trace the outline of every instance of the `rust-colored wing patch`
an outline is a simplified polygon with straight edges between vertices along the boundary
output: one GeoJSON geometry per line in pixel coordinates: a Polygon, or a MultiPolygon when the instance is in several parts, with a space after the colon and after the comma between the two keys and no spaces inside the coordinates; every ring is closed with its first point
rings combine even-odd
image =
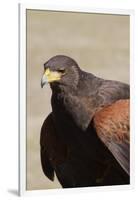
{"type": "Polygon", "coordinates": [[[130,167],[130,153],[129,132],[129,128],[130,102],[129,100],[118,100],[118,101],[114,103],[111,105],[105,107],[96,113],[94,117],[94,126],[96,130],[98,136],[101,140],[108,148],[122,167],[129,175],[130,167]]]}

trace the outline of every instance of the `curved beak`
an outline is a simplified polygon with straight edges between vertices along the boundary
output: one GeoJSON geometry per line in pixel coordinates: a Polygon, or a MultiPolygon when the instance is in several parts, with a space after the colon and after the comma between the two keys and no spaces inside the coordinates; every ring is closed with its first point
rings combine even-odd
{"type": "Polygon", "coordinates": [[[41,87],[42,89],[44,85],[47,84],[48,84],[47,75],[46,77],[44,73],[41,79],[41,87]]]}
{"type": "Polygon", "coordinates": [[[50,71],[50,70],[48,67],[45,71],[41,80],[41,87],[42,89],[45,84],[60,80],[62,75],[60,72],[54,71],[50,71]]]}

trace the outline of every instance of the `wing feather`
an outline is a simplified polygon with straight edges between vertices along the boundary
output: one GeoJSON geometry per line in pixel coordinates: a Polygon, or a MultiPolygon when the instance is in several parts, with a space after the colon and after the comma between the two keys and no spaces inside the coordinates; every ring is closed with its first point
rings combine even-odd
{"type": "Polygon", "coordinates": [[[40,141],[40,145],[41,151],[40,149],[41,154],[40,155],[41,159],[41,163],[44,174],[51,180],[53,181],[54,179],[54,172],[56,167],[62,163],[66,159],[67,151],[66,145],[64,144],[58,136],[54,123],[52,113],[50,113],[48,117],[45,120],[42,126],[41,131],[40,141]]]}
{"type": "Polygon", "coordinates": [[[114,156],[123,169],[125,170],[128,175],[130,171],[130,152],[129,133],[129,100],[119,100],[111,105],[103,108],[95,114],[94,119],[94,125],[98,136],[101,140],[108,148],[114,156]]]}

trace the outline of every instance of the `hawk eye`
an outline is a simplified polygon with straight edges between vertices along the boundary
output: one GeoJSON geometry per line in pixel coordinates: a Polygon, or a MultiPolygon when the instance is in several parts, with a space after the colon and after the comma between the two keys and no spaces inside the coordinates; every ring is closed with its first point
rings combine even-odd
{"type": "Polygon", "coordinates": [[[65,69],[63,68],[59,68],[57,71],[61,73],[65,73],[65,69]]]}

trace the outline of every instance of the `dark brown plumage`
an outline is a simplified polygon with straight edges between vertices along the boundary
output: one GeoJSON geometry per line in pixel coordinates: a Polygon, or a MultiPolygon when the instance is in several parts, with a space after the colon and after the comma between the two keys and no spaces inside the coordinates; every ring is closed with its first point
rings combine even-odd
{"type": "Polygon", "coordinates": [[[52,108],[52,112],[45,120],[41,130],[41,137],[40,141],[41,145],[41,161],[43,170],[45,174],[49,179],[54,180],[54,170],[60,182],[63,187],[80,187],[104,185],[129,184],[129,139],[128,135],[129,119],[128,115],[129,111],[128,100],[117,101],[120,99],[129,99],[129,85],[120,82],[102,79],[81,70],[76,62],[72,59],[66,56],[55,56],[45,63],[44,68],[44,75],[41,82],[41,87],[49,81],[52,91],[52,96],[51,100],[52,108]],[[121,109],[121,113],[117,111],[121,109]]]}

